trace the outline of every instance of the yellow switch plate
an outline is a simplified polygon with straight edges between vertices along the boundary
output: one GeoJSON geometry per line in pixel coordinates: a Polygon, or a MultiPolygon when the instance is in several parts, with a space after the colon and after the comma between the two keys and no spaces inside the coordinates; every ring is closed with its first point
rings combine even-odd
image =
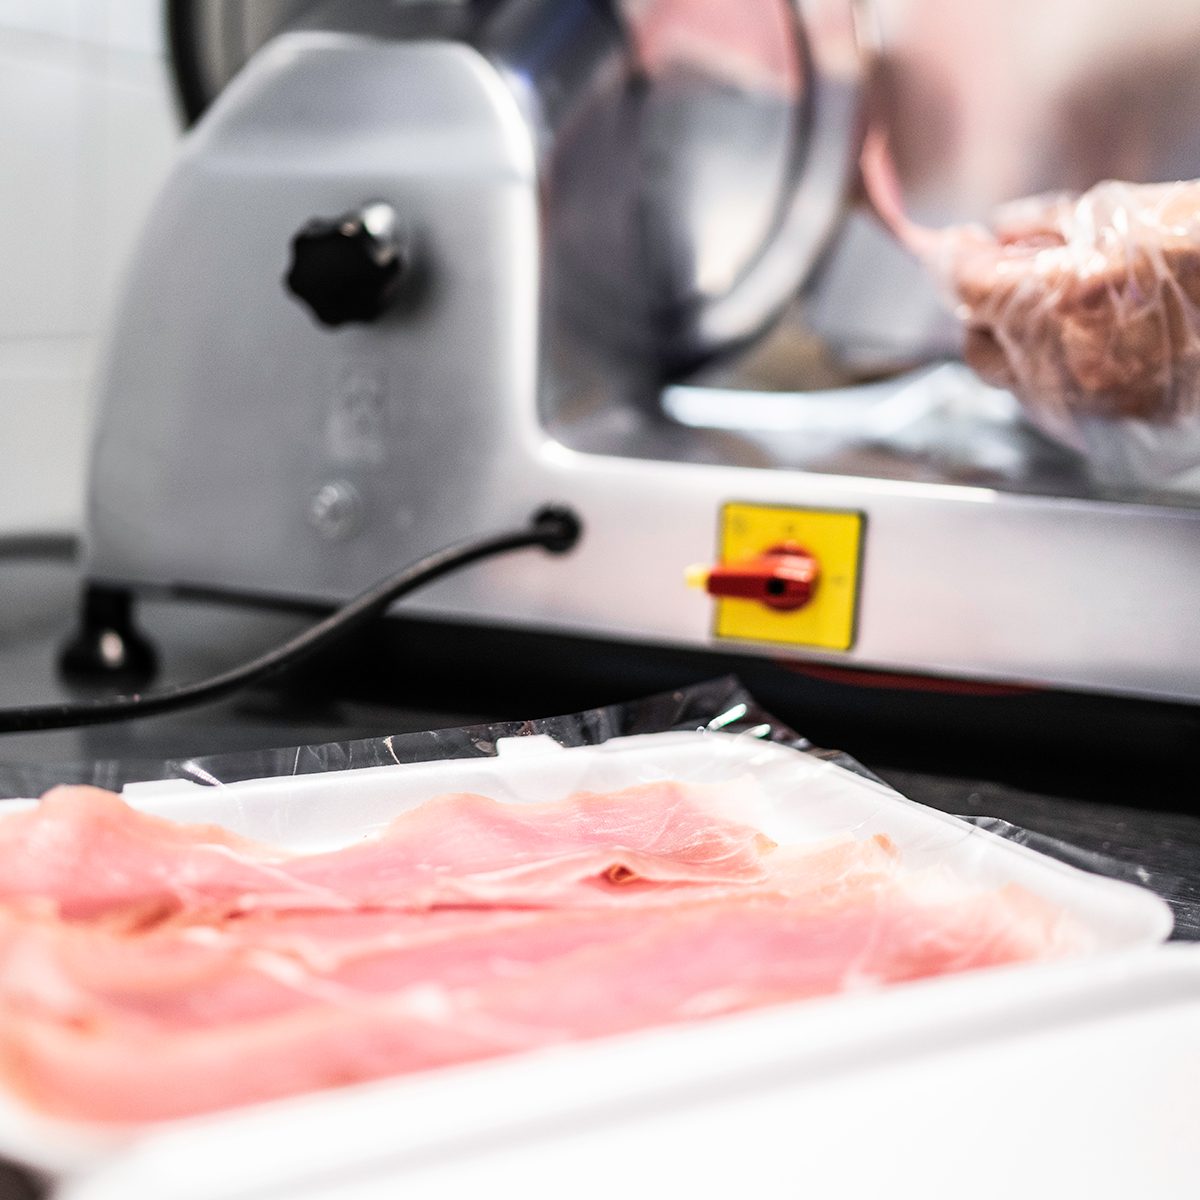
{"type": "Polygon", "coordinates": [[[817,559],[820,571],[813,598],[803,608],[789,612],[776,611],[754,600],[720,598],[716,602],[715,634],[719,637],[848,651],[854,644],[865,518],[861,512],[772,507],[732,502],[722,508],[719,545],[721,562],[728,563],[754,557],[785,541],[795,541],[817,559]]]}

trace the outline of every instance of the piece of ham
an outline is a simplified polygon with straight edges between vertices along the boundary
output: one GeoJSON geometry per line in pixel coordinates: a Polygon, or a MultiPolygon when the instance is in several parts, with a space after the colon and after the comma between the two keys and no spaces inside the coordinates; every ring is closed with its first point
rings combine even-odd
{"type": "MultiPolygon", "coordinates": [[[[115,919],[123,923],[148,924],[166,915],[217,900],[232,902],[241,895],[295,896],[303,886],[279,870],[288,854],[242,839],[217,826],[176,823],[139,812],[113,794],[96,788],[71,786],[52,789],[34,809],[0,817],[0,903],[56,913],[69,920],[115,919]]],[[[337,896],[331,893],[309,899],[312,904],[336,904],[337,896]]]]}
{"type": "Polygon", "coordinates": [[[290,873],[307,888],[334,890],[361,906],[390,905],[400,897],[411,907],[489,903],[549,905],[572,902],[583,884],[585,903],[596,903],[599,893],[636,882],[745,884],[766,878],[763,856],[775,845],[756,828],[721,812],[720,792],[659,781],[608,794],[577,793],[562,801],[545,804],[508,804],[470,793],[439,797],[396,818],[380,837],[325,855],[310,856],[291,865],[290,873]]]}
{"type": "Polygon", "coordinates": [[[12,1086],[38,1107],[61,1117],[113,1122],[137,1122],[176,1117],[338,1085],[736,1011],[758,1006],[991,965],[1051,956],[1073,945],[1075,936],[1056,911],[1017,888],[927,899],[897,883],[840,903],[810,906],[773,895],[671,907],[651,923],[619,910],[552,913],[555,921],[590,925],[589,936],[543,957],[519,943],[544,945],[548,930],[537,920],[510,928],[504,954],[521,969],[463,975],[457,967],[436,983],[418,973],[388,990],[353,989],[255,1019],[183,1023],[105,1004],[84,1018],[64,1019],[9,1004],[0,1023],[0,1061],[12,1086]]]}
{"type": "Polygon", "coordinates": [[[892,884],[897,862],[894,846],[883,837],[860,842],[847,838],[830,844],[776,851],[766,879],[739,887],[664,885],[657,897],[649,884],[630,905],[592,908],[459,908],[417,913],[386,910],[338,910],[330,913],[260,912],[203,923],[168,922],[143,932],[0,914],[0,1000],[20,1008],[56,1013],[63,1020],[86,1021],[110,1007],[180,1027],[254,1018],[353,993],[380,993],[425,983],[456,987],[515,974],[585,947],[631,939],[647,928],[645,908],[649,902],[673,909],[662,919],[673,920],[676,912],[752,895],[759,901],[786,904],[794,911],[826,908],[892,884]]]}
{"type": "Polygon", "coordinates": [[[67,919],[111,918],[146,925],[184,911],[314,910],[382,906],[416,909],[482,903],[545,905],[600,902],[613,887],[638,881],[740,883],[764,878],[762,856],[773,844],[754,827],[721,814],[716,800],[699,789],[665,781],[603,795],[580,793],[555,804],[505,804],[469,793],[438,797],[396,818],[380,835],[326,854],[293,855],[243,839],[211,826],[179,824],[134,811],[114,795],[92,788],[60,788],[48,793],[37,809],[0,819],[0,901],[52,909],[67,919]]]}

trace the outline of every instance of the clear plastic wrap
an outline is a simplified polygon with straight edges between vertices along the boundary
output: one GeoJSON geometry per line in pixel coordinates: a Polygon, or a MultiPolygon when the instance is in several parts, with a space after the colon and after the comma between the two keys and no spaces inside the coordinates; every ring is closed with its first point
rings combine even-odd
{"type": "Polygon", "coordinates": [[[1154,892],[1171,907],[1174,921],[1171,939],[1179,941],[1200,941],[1200,880],[1160,869],[1152,870],[1140,863],[1117,858],[1035,831],[1027,829],[1000,818],[987,816],[959,816],[962,820],[1005,839],[1082,870],[1109,878],[1126,881],[1154,892]]]}
{"type": "Polygon", "coordinates": [[[965,359],[987,382],[1014,391],[1035,425],[1086,455],[1097,481],[1116,487],[1200,489],[1200,182],[1141,185],[1108,181],[1079,196],[1042,196],[1009,204],[997,212],[990,228],[963,225],[919,237],[919,251],[954,297],[966,326],[965,359]]]}
{"type": "MultiPolygon", "coordinates": [[[[209,785],[401,764],[496,756],[498,742],[504,738],[544,735],[564,747],[597,746],[615,738],[686,731],[718,731],[783,745],[887,787],[873,771],[843,750],[820,747],[766,710],[736,678],[728,675],[673,691],[565,715],[429,731],[392,736],[175,760],[169,762],[101,763],[72,769],[72,780],[113,788],[135,780],[180,779],[209,785]]],[[[1200,941],[1200,881],[1101,854],[1021,827],[994,816],[959,816],[959,819],[1079,869],[1146,888],[1170,904],[1175,920],[1172,938],[1200,941]]]]}
{"type": "Polygon", "coordinates": [[[180,779],[210,784],[410,763],[493,756],[499,738],[545,733],[564,746],[598,745],[614,737],[704,728],[743,732],[786,744],[868,775],[865,769],[841,752],[821,750],[763,710],[736,679],[719,678],[679,690],[566,715],[433,730],[388,736],[220,754],[188,759],[101,759],[70,763],[0,763],[0,799],[32,797],[60,784],[83,784],[114,790],[145,780],[180,779]]]}

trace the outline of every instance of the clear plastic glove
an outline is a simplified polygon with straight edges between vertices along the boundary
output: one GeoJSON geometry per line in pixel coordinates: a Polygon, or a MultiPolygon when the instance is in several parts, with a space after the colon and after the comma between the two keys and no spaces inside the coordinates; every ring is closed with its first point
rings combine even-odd
{"type": "Polygon", "coordinates": [[[957,299],[967,330],[965,352],[968,363],[989,382],[1013,390],[1033,415],[1060,431],[1082,418],[1130,419],[1162,426],[1200,413],[1200,182],[1147,185],[1105,182],[1078,197],[1045,197],[1022,201],[1001,209],[990,231],[977,226],[953,227],[924,238],[921,253],[957,299]]]}

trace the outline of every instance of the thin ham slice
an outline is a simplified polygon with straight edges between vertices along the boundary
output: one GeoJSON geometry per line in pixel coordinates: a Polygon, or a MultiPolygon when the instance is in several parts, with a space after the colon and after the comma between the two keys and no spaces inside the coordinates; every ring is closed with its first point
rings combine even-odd
{"type": "MultiPolygon", "coordinates": [[[[231,903],[243,895],[292,896],[303,887],[279,869],[287,854],[249,841],[216,826],[177,823],[142,813],[125,804],[117,795],[96,788],[70,786],[50,790],[35,809],[0,817],[0,902],[55,912],[67,919],[86,920],[112,915],[126,923],[147,923],[163,915],[220,899],[231,903]]],[[[332,892],[316,898],[309,893],[309,903],[337,904],[338,898],[332,892]]]]}
{"type": "Polygon", "coordinates": [[[47,906],[68,919],[116,918],[144,925],[189,910],[243,911],[388,906],[414,909],[481,903],[544,905],[599,902],[611,887],[638,881],[740,883],[765,878],[762,857],[774,844],[755,828],[721,814],[703,791],[664,781],[603,795],[581,793],[554,804],[504,804],[468,793],[438,797],[396,819],[381,835],[331,853],[298,856],[238,838],[213,826],[181,825],[132,810],[114,795],[91,788],[59,788],[46,795],[38,809],[0,819],[0,900],[47,906]]]}
{"type": "MultiPolygon", "coordinates": [[[[89,1020],[110,1006],[172,1025],[189,1026],[252,1018],[352,993],[381,993],[424,983],[455,987],[510,976],[588,946],[632,939],[646,928],[645,903],[652,893],[642,891],[632,905],[558,909],[466,908],[414,913],[385,910],[341,910],[329,913],[259,912],[205,924],[167,923],[145,933],[67,924],[50,919],[0,918],[0,996],[23,1008],[57,1012],[65,1020],[89,1020]]],[[[775,852],[767,879],[736,891],[728,887],[665,885],[672,908],[719,905],[730,897],[752,895],[800,909],[817,909],[892,883],[896,865],[895,847],[881,837],[861,843],[848,838],[832,844],[775,852]]]]}
{"type": "MultiPolygon", "coordinates": [[[[264,1018],[186,1027],[109,1006],[84,1019],[64,1020],[10,1006],[0,1025],[0,1058],[12,1083],[36,1106],[60,1116],[110,1122],[148,1121],[285,1096],[297,1092],[502,1055],[670,1022],[687,1021],[773,1003],[1059,953],[1073,939],[1060,914],[1015,887],[931,904],[895,885],[849,903],[806,908],[772,895],[672,908],[668,917],[629,933],[629,913],[604,910],[586,917],[613,936],[593,937],[566,954],[524,955],[524,970],[476,979],[459,975],[440,983],[414,982],[379,995],[367,992],[329,997],[264,1018]]],[[[533,941],[547,936],[539,921],[522,931],[533,941]]],[[[583,913],[558,913],[557,920],[581,921],[583,913]]]]}
{"type": "Polygon", "coordinates": [[[310,856],[293,864],[291,874],[309,887],[334,890],[363,906],[394,904],[399,897],[412,907],[470,903],[518,903],[518,896],[537,906],[572,902],[579,884],[586,884],[586,902],[596,902],[594,883],[616,885],[638,881],[658,883],[750,883],[767,877],[762,856],[775,845],[753,826],[721,814],[713,795],[673,782],[656,782],[606,794],[580,793],[550,804],[505,804],[473,793],[442,796],[398,817],[380,837],[327,855],[310,856]]]}

